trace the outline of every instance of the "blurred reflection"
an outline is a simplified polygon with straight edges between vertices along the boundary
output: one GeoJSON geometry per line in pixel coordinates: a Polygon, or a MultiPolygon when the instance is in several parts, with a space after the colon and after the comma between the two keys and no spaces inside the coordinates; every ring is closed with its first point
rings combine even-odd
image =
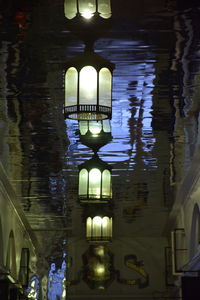
{"type": "Polygon", "coordinates": [[[83,261],[83,280],[88,284],[90,288],[95,289],[104,289],[109,286],[114,279],[113,255],[110,251],[105,245],[90,245],[89,249],[84,253],[82,257],[83,261]]]}
{"type": "Polygon", "coordinates": [[[102,147],[111,141],[112,139],[111,129],[110,120],[103,120],[101,121],[79,121],[79,123],[80,141],[85,145],[91,148],[95,152],[96,152],[102,147]]]}
{"type": "Polygon", "coordinates": [[[92,49],[95,41],[109,31],[111,27],[111,5],[110,0],[64,0],[64,14],[66,18],[66,23],[71,31],[80,39],[82,40],[92,49]]]}
{"type": "Polygon", "coordinates": [[[27,295],[28,299],[34,300],[38,300],[39,298],[39,278],[38,280],[37,276],[33,276],[30,280],[28,289],[27,290],[27,295]]]}
{"type": "Polygon", "coordinates": [[[48,276],[48,300],[55,300],[59,299],[62,300],[66,299],[66,288],[65,283],[66,279],[65,277],[66,267],[66,263],[64,259],[61,266],[61,267],[56,270],[56,266],[55,263],[52,263],[50,269],[48,276]]]}
{"type": "Polygon", "coordinates": [[[65,118],[68,118],[78,120],[101,120],[106,119],[111,117],[112,109],[112,72],[114,68],[114,64],[105,59],[94,52],[91,52],[87,50],[81,54],[68,62],[66,71],[65,76],[65,95],[64,114],[65,118]]]}
{"type": "Polygon", "coordinates": [[[102,217],[98,216],[96,216],[92,218],[90,217],[88,217],[86,221],[86,239],[89,241],[105,241],[103,242],[110,241],[112,238],[112,218],[110,218],[106,216],[102,217]]]}
{"type": "Polygon", "coordinates": [[[94,155],[93,158],[87,161],[79,166],[79,189],[78,196],[81,203],[104,203],[109,201],[112,197],[112,192],[111,171],[111,167],[106,163],[99,159],[98,155],[94,155]]]}

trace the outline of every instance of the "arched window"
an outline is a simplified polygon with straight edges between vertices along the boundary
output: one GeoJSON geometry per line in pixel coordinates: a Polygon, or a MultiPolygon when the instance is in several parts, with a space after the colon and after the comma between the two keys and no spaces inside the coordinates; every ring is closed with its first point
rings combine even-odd
{"type": "Polygon", "coordinates": [[[15,244],[13,231],[11,231],[9,237],[7,252],[6,265],[6,267],[10,270],[11,276],[16,277],[16,255],[15,244]]]}

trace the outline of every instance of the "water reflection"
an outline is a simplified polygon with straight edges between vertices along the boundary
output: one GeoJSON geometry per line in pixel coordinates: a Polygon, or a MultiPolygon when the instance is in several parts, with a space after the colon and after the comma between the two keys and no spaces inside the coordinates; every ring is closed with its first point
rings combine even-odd
{"type": "Polygon", "coordinates": [[[58,268],[56,271],[56,267],[55,263],[51,263],[50,270],[48,276],[48,280],[47,284],[48,290],[48,299],[51,300],[57,300],[58,298],[61,300],[67,299],[66,298],[66,280],[65,276],[66,272],[66,264],[65,259],[62,263],[61,268],[58,268]]]}
{"type": "MultiPolygon", "coordinates": [[[[43,248],[39,250],[42,258],[38,258],[38,275],[31,278],[28,293],[30,299],[39,299],[39,288],[43,299],[64,299],[67,292],[69,297],[95,295],[101,290],[105,295],[110,294],[119,299],[119,295],[135,298],[141,296],[155,298],[174,295],[165,284],[165,273],[164,248],[169,246],[168,237],[163,233],[167,220],[170,205],[173,201],[176,183],[181,180],[192,159],[197,136],[199,101],[199,58],[198,10],[190,10],[171,14],[165,11],[154,13],[146,18],[140,14],[133,29],[132,22],[128,20],[129,8],[124,23],[123,15],[113,23],[115,28],[104,38],[99,39],[95,44],[98,53],[116,65],[113,80],[113,95],[112,118],[104,131],[98,129],[95,134],[100,133],[99,139],[90,129],[91,122],[80,123],[76,120],[63,120],[62,107],[64,96],[62,65],[74,54],[83,50],[83,45],[74,39],[64,26],[60,29],[58,25],[53,29],[58,33],[52,35],[52,30],[47,25],[38,30],[43,18],[51,10],[46,3],[45,8],[37,8],[32,22],[38,25],[24,32],[25,40],[21,35],[2,41],[0,59],[1,71],[1,101],[0,110],[1,158],[8,172],[31,226],[36,231],[43,248]],[[98,152],[99,159],[112,168],[112,179],[112,193],[110,187],[103,185],[106,197],[114,199],[114,205],[95,208],[88,204],[80,204],[77,200],[79,196],[78,177],[80,164],[87,164],[94,152],[98,152]],[[95,217],[112,216],[113,224],[113,232],[112,243],[91,244],[86,238],[86,219],[91,224],[95,217]],[[64,249],[69,255],[69,268],[66,267],[66,260],[62,258],[64,249]],[[40,34],[46,38],[41,44],[40,34]],[[70,244],[62,244],[67,237],[70,244]],[[65,278],[66,271],[69,278],[69,283],[65,278]],[[33,35],[37,37],[34,43],[33,35]]],[[[91,195],[102,195],[99,181],[93,184],[91,195]]],[[[17,27],[24,30],[26,16],[19,14],[17,27]]],[[[100,123],[103,128],[102,122],[95,122],[95,130],[100,123]]],[[[84,197],[88,199],[88,192],[84,191],[84,197]]]]}

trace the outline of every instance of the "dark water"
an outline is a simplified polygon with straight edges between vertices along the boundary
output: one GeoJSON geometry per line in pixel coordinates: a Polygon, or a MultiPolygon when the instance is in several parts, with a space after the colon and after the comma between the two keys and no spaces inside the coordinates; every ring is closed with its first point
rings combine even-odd
{"type": "Polygon", "coordinates": [[[52,1],[45,0],[34,3],[30,1],[6,4],[0,2],[2,7],[0,35],[1,39],[0,46],[0,124],[1,144],[0,151],[1,159],[33,230],[42,244],[38,264],[37,278],[43,283],[43,291],[33,299],[66,299],[84,299],[89,298],[93,299],[112,298],[117,300],[126,299],[175,299],[179,297],[175,283],[177,278],[170,275],[170,266],[166,264],[165,251],[170,247],[169,234],[166,230],[170,210],[176,195],[176,184],[180,182],[191,161],[197,137],[199,102],[200,97],[199,80],[200,55],[199,48],[199,8],[195,6],[193,8],[176,6],[173,1],[149,1],[149,3],[134,3],[130,0],[120,1],[113,1],[112,9],[113,19],[111,31],[96,40],[94,50],[115,65],[113,76],[111,133],[112,137],[98,152],[100,159],[112,167],[112,205],[104,208],[113,216],[113,241],[103,245],[88,244],[85,237],[85,216],[89,214],[91,208],[80,204],[78,200],[78,176],[79,166],[93,156],[92,149],[81,143],[77,121],[65,120],[63,116],[65,63],[85,50],[83,42],[72,34],[64,17],[62,1],[52,1]],[[99,263],[105,267],[106,274],[104,279],[98,280],[90,274],[92,266],[99,263]],[[52,293],[47,297],[46,282],[48,274],[52,281],[52,293]],[[104,250],[103,258],[98,252],[101,245],[104,250]]]}

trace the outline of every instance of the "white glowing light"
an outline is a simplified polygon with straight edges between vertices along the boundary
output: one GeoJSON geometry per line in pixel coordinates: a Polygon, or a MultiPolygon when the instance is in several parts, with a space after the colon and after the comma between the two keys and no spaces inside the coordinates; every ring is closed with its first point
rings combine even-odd
{"type": "Polygon", "coordinates": [[[93,17],[93,13],[89,10],[85,10],[80,14],[86,19],[91,19],[93,17]]]}
{"type": "Polygon", "coordinates": [[[86,66],[82,68],[80,72],[80,104],[95,104],[97,100],[97,72],[94,67],[90,66],[86,66]]]}
{"type": "Polygon", "coordinates": [[[102,126],[101,122],[95,121],[94,121],[90,123],[89,128],[92,134],[92,136],[98,136],[98,135],[101,131],[102,130],[102,126]]]}
{"type": "Polygon", "coordinates": [[[102,218],[98,216],[96,216],[95,218],[94,216],[93,223],[95,225],[101,226],[102,222],[102,218]]]}

